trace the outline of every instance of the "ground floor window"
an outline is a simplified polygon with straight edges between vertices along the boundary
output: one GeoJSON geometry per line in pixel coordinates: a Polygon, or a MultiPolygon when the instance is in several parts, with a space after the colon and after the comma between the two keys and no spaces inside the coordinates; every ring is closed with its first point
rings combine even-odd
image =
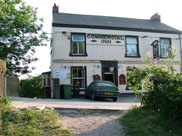
{"type": "MultiPolygon", "coordinates": [[[[138,68],[134,67],[129,67],[131,66],[127,67],[126,72],[127,70],[127,83],[126,90],[132,90],[133,87],[135,83],[133,80],[133,78],[132,80],[130,76],[129,78],[129,73],[133,71],[133,70],[138,68]],[[128,83],[129,81],[130,83],[131,84],[128,83]]],[[[142,90],[142,86],[139,86],[138,90],[142,90]]]]}
{"type": "Polygon", "coordinates": [[[161,38],[160,41],[160,57],[163,58],[170,57],[171,53],[171,39],[165,38],[161,38]]]}
{"type": "Polygon", "coordinates": [[[51,75],[49,74],[44,74],[42,80],[42,87],[50,87],[51,85],[51,75]]]}
{"type": "Polygon", "coordinates": [[[73,67],[71,68],[72,76],[72,80],[71,78],[73,87],[75,86],[79,86],[80,89],[85,89],[85,86],[86,82],[84,81],[86,81],[85,77],[86,69],[85,67],[73,67]]]}
{"type": "Polygon", "coordinates": [[[102,76],[102,80],[110,81],[113,82],[117,87],[118,85],[118,62],[116,61],[101,61],[101,65],[102,69],[101,68],[102,76]]]}

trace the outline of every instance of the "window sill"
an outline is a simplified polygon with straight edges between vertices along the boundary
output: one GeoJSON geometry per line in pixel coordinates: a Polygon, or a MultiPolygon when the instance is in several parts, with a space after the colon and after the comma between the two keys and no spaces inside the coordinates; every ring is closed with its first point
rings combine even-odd
{"type": "Polygon", "coordinates": [[[136,56],[129,56],[125,55],[125,57],[130,58],[141,58],[141,56],[140,55],[136,56]]]}
{"type": "Polygon", "coordinates": [[[74,55],[70,53],[69,56],[78,57],[87,57],[88,56],[87,53],[82,55],[74,55]]]}
{"type": "MultiPolygon", "coordinates": [[[[125,90],[129,91],[133,91],[132,88],[134,87],[130,87],[126,86],[125,90]]],[[[140,87],[137,89],[140,91],[143,89],[140,87]]]]}
{"type": "Polygon", "coordinates": [[[161,57],[158,59],[170,59],[170,55],[169,57],[161,57]]]}

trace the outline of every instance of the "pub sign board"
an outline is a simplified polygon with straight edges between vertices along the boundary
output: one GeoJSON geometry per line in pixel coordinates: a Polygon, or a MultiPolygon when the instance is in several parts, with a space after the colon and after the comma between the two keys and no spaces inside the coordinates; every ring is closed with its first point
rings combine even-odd
{"type": "Polygon", "coordinates": [[[91,44],[102,45],[125,45],[125,40],[124,36],[120,35],[115,35],[99,34],[87,34],[87,44],[91,44]]]}

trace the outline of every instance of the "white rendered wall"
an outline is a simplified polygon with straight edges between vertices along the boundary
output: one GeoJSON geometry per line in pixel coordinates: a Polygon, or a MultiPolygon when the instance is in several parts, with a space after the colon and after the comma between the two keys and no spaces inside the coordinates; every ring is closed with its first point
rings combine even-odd
{"type": "Polygon", "coordinates": [[[179,39],[176,39],[180,37],[179,36],[178,34],[171,34],[155,33],[143,32],[123,31],[109,30],[93,29],[67,28],[53,27],[54,39],[53,37],[54,55],[53,59],[70,60],[74,59],[75,60],[113,60],[134,61],[144,61],[146,57],[146,55],[150,54],[153,55],[151,43],[155,40],[159,40],[159,38],[171,38],[172,46],[173,46],[173,50],[177,49],[176,58],[175,56],[175,61],[180,61],[180,50],[179,39]],[[88,55],[87,57],[73,57],[69,56],[70,50],[70,44],[71,40],[66,37],[72,33],[84,33],[89,34],[87,33],[97,34],[118,35],[123,35],[123,36],[127,35],[134,36],[138,36],[139,40],[139,52],[141,56],[141,58],[133,58],[125,57],[125,45],[100,45],[86,44],[87,51],[88,55]],[[66,35],[62,34],[62,30],[66,32],[66,35]],[[141,38],[144,36],[148,36],[148,38],[141,38]]]}
{"type": "MultiPolygon", "coordinates": [[[[146,56],[151,56],[152,59],[153,57],[153,49],[151,45],[151,44],[154,40],[158,40],[161,38],[171,38],[172,46],[173,46],[173,50],[177,49],[176,56],[174,59],[175,60],[161,59],[155,61],[162,61],[162,60],[171,62],[174,61],[175,66],[179,71],[180,67],[180,60],[181,62],[180,53],[180,47],[179,40],[176,38],[179,38],[179,35],[175,34],[170,34],[142,32],[124,31],[93,29],[68,28],[53,27],[53,32],[52,63],[53,61],[51,68],[52,74],[52,78],[56,78],[56,70],[63,69],[61,68],[70,69],[72,65],[73,66],[86,66],[87,68],[87,85],[89,85],[93,80],[93,75],[97,74],[100,75],[101,79],[102,79],[101,63],[100,62],[101,60],[114,61],[118,61],[118,83],[119,81],[119,75],[122,74],[126,75],[126,69],[129,65],[130,67],[135,66],[140,66],[144,65],[144,62],[146,58],[146,56]],[[94,45],[90,43],[88,39],[86,40],[87,42],[86,47],[88,56],[84,57],[85,56],[79,57],[69,56],[70,52],[71,43],[71,39],[68,39],[68,36],[72,34],[70,33],[81,33],[92,34],[115,35],[123,35],[138,36],[139,44],[139,52],[141,57],[139,58],[133,58],[125,57],[125,45],[94,45]],[[66,32],[66,34],[62,34],[62,30],[66,32]],[[147,36],[147,39],[142,37],[147,36]]],[[[72,79],[68,78],[63,78],[65,79],[60,79],[60,84],[70,84],[72,79]]],[[[126,85],[119,85],[119,82],[118,84],[120,92],[125,93],[130,92],[132,92],[124,89],[126,89],[126,85]]]]}

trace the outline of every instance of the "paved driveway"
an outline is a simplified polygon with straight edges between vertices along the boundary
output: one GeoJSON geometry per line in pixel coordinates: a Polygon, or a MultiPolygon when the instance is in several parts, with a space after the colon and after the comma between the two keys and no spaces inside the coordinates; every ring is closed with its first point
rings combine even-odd
{"type": "Polygon", "coordinates": [[[140,103],[139,98],[132,96],[123,96],[119,98],[117,102],[113,102],[113,101],[109,99],[92,101],[93,100],[82,98],[74,98],[66,100],[64,99],[40,99],[28,98],[16,97],[12,97],[10,98],[12,102],[11,105],[17,108],[37,107],[42,107],[46,106],[52,108],[56,108],[75,109],[93,109],[112,110],[127,110],[133,107],[134,106],[140,106],[140,103]]]}

